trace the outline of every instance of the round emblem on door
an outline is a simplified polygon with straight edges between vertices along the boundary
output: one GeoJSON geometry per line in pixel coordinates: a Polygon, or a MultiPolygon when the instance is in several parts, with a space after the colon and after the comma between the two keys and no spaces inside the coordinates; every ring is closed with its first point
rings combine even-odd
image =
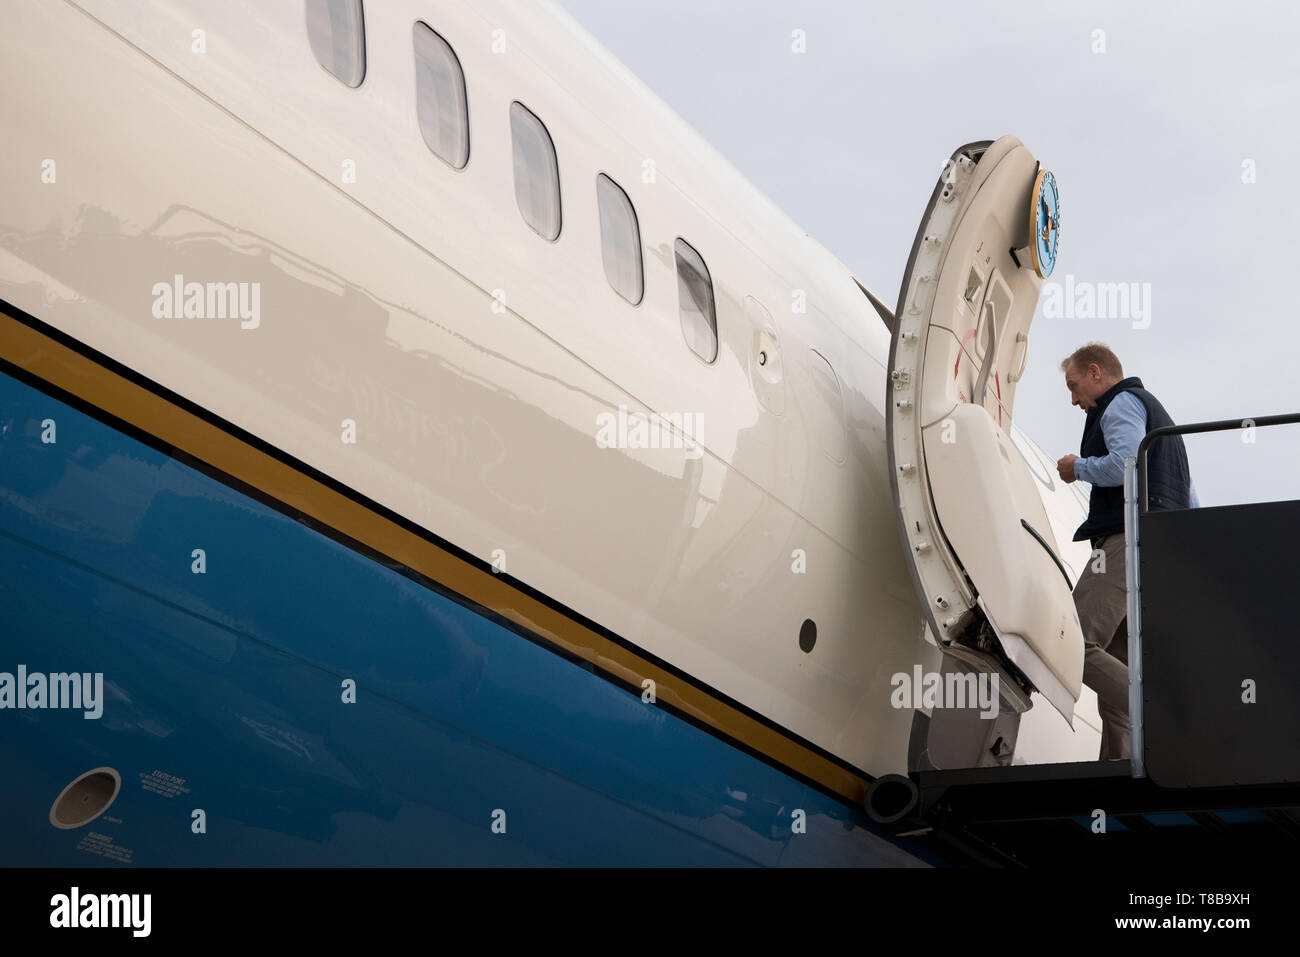
{"type": "Polygon", "coordinates": [[[1040,170],[1036,178],[1032,195],[1032,206],[1030,213],[1031,240],[1030,245],[1034,269],[1040,277],[1045,278],[1051,275],[1056,262],[1060,220],[1060,208],[1057,184],[1052,171],[1040,170]]]}

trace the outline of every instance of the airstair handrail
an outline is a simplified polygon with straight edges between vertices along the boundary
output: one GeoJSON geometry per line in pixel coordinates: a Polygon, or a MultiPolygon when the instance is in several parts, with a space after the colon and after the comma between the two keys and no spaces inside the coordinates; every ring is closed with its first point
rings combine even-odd
{"type": "Polygon", "coordinates": [[[1124,497],[1128,645],[1127,654],[1130,678],[1129,699],[1131,776],[1135,778],[1146,778],[1144,747],[1144,699],[1142,691],[1142,637],[1139,517],[1148,511],[1148,493],[1146,461],[1148,448],[1152,441],[1165,436],[1233,430],[1244,428],[1300,423],[1300,413],[1293,413],[1160,427],[1148,432],[1141,441],[1135,456],[1125,458],[1124,497]]]}
{"type": "Polygon", "coordinates": [[[1153,440],[1164,436],[1232,430],[1245,428],[1300,423],[1300,413],[1293,413],[1207,422],[1168,426],[1155,429],[1147,433],[1141,441],[1137,451],[1137,469],[1139,481],[1139,494],[1140,510],[1144,515],[1148,510],[1148,479],[1146,465],[1146,458],[1148,447],[1153,440]]]}

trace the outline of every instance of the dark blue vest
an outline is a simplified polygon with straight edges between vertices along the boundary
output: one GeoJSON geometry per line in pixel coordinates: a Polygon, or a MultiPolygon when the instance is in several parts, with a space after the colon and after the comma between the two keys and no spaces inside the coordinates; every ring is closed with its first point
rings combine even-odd
{"type": "MultiPolygon", "coordinates": [[[[1191,482],[1185,447],[1181,436],[1176,435],[1155,440],[1148,447],[1147,463],[1148,479],[1148,507],[1151,511],[1189,507],[1191,482]]],[[[1100,420],[1109,403],[1122,392],[1131,392],[1141,401],[1146,410],[1147,432],[1175,424],[1157,399],[1143,388],[1139,377],[1129,377],[1118,382],[1097,399],[1095,406],[1087,410],[1080,453],[1085,458],[1106,456],[1108,452],[1100,420]]],[[[1073,541],[1094,540],[1103,536],[1124,533],[1123,485],[1107,487],[1092,485],[1087,519],[1074,534],[1073,541]]]]}

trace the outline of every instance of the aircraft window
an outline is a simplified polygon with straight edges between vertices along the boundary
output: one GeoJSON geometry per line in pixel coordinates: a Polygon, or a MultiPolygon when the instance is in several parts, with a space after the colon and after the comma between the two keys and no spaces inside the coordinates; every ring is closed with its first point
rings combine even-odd
{"type": "Polygon", "coordinates": [[[688,346],[706,362],[714,362],[718,349],[716,317],[713,290],[708,269],[697,251],[679,237],[674,244],[678,285],[681,327],[688,346]]]}
{"type": "Polygon", "coordinates": [[[349,87],[357,87],[361,84],[365,71],[364,21],[361,0],[306,0],[305,7],[307,31],[310,45],[317,60],[324,68],[349,87]]]}
{"type": "Polygon", "coordinates": [[[417,21],[412,28],[416,71],[416,101],[418,120],[423,138],[432,152],[455,169],[462,169],[467,164],[469,149],[468,113],[465,78],[457,57],[445,40],[425,24],[417,21]]]}
{"type": "Polygon", "coordinates": [[[524,219],[532,229],[549,241],[557,239],[561,226],[561,215],[558,164],[553,143],[544,125],[532,112],[517,101],[511,104],[510,117],[513,151],[515,193],[518,207],[524,219]]]}
{"type": "Polygon", "coordinates": [[[639,303],[643,294],[643,264],[638,223],[635,211],[624,190],[605,174],[601,173],[597,177],[597,190],[601,237],[601,250],[605,274],[610,284],[618,294],[634,305],[639,303]]]}

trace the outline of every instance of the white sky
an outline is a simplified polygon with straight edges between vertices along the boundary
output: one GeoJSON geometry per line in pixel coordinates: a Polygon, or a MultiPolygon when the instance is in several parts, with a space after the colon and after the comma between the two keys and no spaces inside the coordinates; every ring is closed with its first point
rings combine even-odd
{"type": "MultiPolygon", "coordinates": [[[[1180,423],[1300,411],[1300,324],[1294,294],[1300,257],[1300,6],[1281,2],[1183,3],[865,3],[846,0],[557,0],[565,9],[776,203],[890,304],[896,300],[908,251],[939,169],[954,148],[969,141],[1016,134],[1057,177],[1063,200],[1060,257],[1052,282],[1150,284],[1150,323],[1134,329],[1134,318],[1047,318],[1040,310],[1032,330],[1027,374],[1017,393],[1017,421],[1052,455],[1077,452],[1083,418],[1070,404],[1058,361],[1087,340],[1106,341],[1180,423]],[[790,52],[794,29],[806,31],[807,53],[790,52]],[[1256,183],[1242,183],[1246,159],[1255,161],[1256,183]],[[1105,30],[1105,53],[1093,53],[1094,30],[1105,30]]],[[[1236,432],[1185,439],[1202,505],[1300,498],[1300,425],[1260,429],[1250,445],[1236,432]]]]}

